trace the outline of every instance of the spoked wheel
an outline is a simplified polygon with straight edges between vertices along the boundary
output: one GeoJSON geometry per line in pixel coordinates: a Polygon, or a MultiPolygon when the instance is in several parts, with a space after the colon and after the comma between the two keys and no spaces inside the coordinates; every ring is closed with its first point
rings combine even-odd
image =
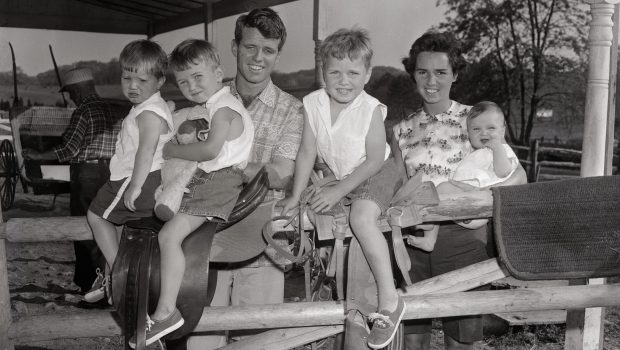
{"type": "Polygon", "coordinates": [[[8,140],[3,140],[0,144],[0,202],[2,210],[8,210],[12,205],[14,201],[16,186],[19,175],[18,165],[15,152],[12,143],[8,140]]]}

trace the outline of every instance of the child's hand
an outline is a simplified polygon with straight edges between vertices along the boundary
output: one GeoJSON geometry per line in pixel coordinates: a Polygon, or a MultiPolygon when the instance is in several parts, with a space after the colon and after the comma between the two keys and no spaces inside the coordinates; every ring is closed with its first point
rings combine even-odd
{"type": "Polygon", "coordinates": [[[299,199],[297,198],[291,197],[287,197],[277,202],[276,205],[278,207],[283,207],[282,212],[281,210],[281,215],[288,215],[289,211],[298,207],[299,199]]]}
{"type": "Polygon", "coordinates": [[[172,142],[167,142],[164,146],[162,150],[162,155],[164,159],[168,159],[173,158],[171,154],[171,148],[175,146],[177,146],[172,142]]]}
{"type": "Polygon", "coordinates": [[[322,188],[317,192],[310,198],[310,208],[316,213],[320,213],[325,211],[329,211],[334,205],[338,203],[343,196],[337,190],[336,186],[331,186],[322,188]]]}
{"type": "Polygon", "coordinates": [[[130,211],[135,212],[136,208],[135,207],[135,201],[139,196],[141,192],[141,187],[135,186],[131,184],[130,184],[124,194],[124,203],[125,205],[130,211]]]}

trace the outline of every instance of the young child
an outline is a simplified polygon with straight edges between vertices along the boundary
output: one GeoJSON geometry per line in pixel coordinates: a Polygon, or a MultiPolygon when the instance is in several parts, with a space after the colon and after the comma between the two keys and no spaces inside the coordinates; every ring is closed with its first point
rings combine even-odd
{"type": "MultiPolygon", "coordinates": [[[[512,175],[518,166],[518,158],[509,145],[505,142],[505,126],[504,115],[500,107],[493,102],[483,101],[473,106],[467,114],[467,128],[469,141],[474,151],[466,156],[461,162],[455,171],[452,181],[440,183],[437,187],[438,193],[443,194],[456,193],[465,191],[472,186],[476,188],[488,187],[502,182],[512,175]]],[[[432,251],[436,241],[439,226],[435,225],[423,225],[425,229],[424,237],[408,236],[407,241],[411,245],[427,251],[432,251]]],[[[487,223],[488,219],[460,221],[456,223],[466,228],[475,229],[481,227],[487,223]]]]}
{"type": "MultiPolygon", "coordinates": [[[[146,346],[182,326],[184,321],[175,304],[185,270],[185,259],[181,245],[184,239],[207,220],[217,220],[226,221],[234,206],[242,187],[242,171],[247,164],[253,142],[254,130],[250,116],[241,103],[230,93],[229,88],[222,85],[223,74],[218,53],[212,45],[204,40],[188,39],[176,46],[170,55],[170,66],[183,96],[192,102],[206,106],[207,114],[201,117],[209,121],[210,129],[208,137],[203,141],[186,144],[168,143],[163,150],[165,158],[178,158],[199,162],[197,171],[188,186],[189,193],[184,195],[179,211],[171,220],[165,223],[158,236],[161,254],[161,284],[160,295],[156,309],[150,318],[146,336],[146,346]]],[[[129,341],[130,346],[135,347],[135,337],[129,341]]]]}
{"type": "MultiPolygon", "coordinates": [[[[123,120],[116,144],[115,152],[110,163],[110,179],[98,192],[87,213],[87,218],[95,239],[107,262],[108,268],[112,266],[118,252],[119,242],[115,225],[121,225],[131,220],[152,216],[155,202],[153,193],[161,181],[160,171],[163,161],[163,145],[173,137],[173,123],[171,113],[165,101],[161,98],[159,90],[165,81],[165,74],[167,67],[167,55],[157,43],[146,40],[137,40],[130,43],[122,50],[119,60],[121,68],[121,83],[123,94],[134,105],[123,120]]],[[[93,287],[84,297],[88,300],[98,300],[103,299],[109,276],[97,279],[93,287]]]]}
{"type": "Polygon", "coordinates": [[[388,246],[385,238],[377,226],[377,218],[386,210],[395,191],[396,173],[392,162],[383,163],[389,155],[384,124],[387,113],[387,107],[362,90],[371,77],[371,59],[373,54],[367,32],[359,29],[340,29],[326,38],[320,46],[320,55],[323,65],[323,75],[326,87],[308,95],[303,99],[305,113],[301,147],[296,159],[294,183],[291,196],[281,201],[284,215],[297,205],[309,179],[317,154],[322,158],[339,182],[332,187],[323,188],[311,197],[309,207],[317,213],[325,212],[336,206],[344,199],[346,204],[351,206],[349,220],[352,231],[358,240],[372,271],[378,286],[378,308],[381,312],[371,315],[375,322],[368,338],[368,345],[372,348],[381,348],[390,343],[405,312],[405,304],[397,293],[394,283],[388,246]]]}

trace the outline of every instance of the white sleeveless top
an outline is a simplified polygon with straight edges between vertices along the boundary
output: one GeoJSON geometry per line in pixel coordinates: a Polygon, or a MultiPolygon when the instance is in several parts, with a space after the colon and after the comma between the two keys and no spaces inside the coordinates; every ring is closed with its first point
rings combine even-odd
{"type": "MultiPolygon", "coordinates": [[[[324,89],[320,89],[309,94],[302,100],[312,131],[316,138],[318,154],[332,171],[339,181],[350,174],[365,161],[366,157],[365,143],[374,110],[378,107],[381,112],[383,121],[387,116],[387,107],[375,98],[362,91],[351,104],[341,111],[335,122],[332,126],[330,108],[329,97],[324,89]]],[[[390,149],[386,142],[385,159],[389,157],[390,149]]]]}
{"type": "Polygon", "coordinates": [[[111,159],[110,164],[110,180],[117,181],[132,176],[137,151],[139,144],[139,131],[136,117],[144,111],[150,111],[156,114],[165,121],[168,127],[168,131],[164,134],[160,135],[151,166],[150,172],[161,169],[163,161],[162,151],[164,144],[170,140],[174,135],[174,127],[171,113],[166,103],[161,96],[159,92],[157,92],[140,104],[132,107],[132,108],[122,122],[122,126],[117,138],[115,153],[111,159]]]}
{"type": "Polygon", "coordinates": [[[203,118],[211,124],[212,119],[217,110],[227,107],[241,115],[244,129],[241,135],[233,140],[225,141],[218,155],[213,159],[207,161],[199,162],[198,167],[206,172],[210,172],[229,167],[235,167],[243,170],[247,165],[252,147],[254,136],[254,126],[249,114],[241,102],[234,97],[230,92],[230,88],[226,85],[209,98],[205,104],[208,114],[204,115],[190,116],[189,119],[196,119],[203,118]]]}

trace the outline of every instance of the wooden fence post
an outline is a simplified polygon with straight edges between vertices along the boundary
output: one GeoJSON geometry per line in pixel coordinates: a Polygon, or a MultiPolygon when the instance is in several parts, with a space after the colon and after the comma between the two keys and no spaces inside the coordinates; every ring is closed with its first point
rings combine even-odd
{"type": "MultiPolygon", "coordinates": [[[[0,350],[14,350],[13,343],[9,338],[9,331],[11,324],[11,309],[10,294],[8,280],[8,272],[7,268],[8,262],[6,252],[6,238],[4,233],[0,233],[0,350]]],[[[0,208],[0,224],[2,221],[2,211],[0,208]]]]}

